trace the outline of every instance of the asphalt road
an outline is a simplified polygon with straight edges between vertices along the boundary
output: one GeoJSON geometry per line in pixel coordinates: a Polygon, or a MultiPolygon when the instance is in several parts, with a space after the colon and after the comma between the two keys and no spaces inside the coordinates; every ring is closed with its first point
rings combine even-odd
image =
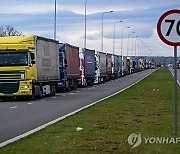
{"type": "Polygon", "coordinates": [[[103,84],[94,85],[93,87],[81,88],[77,90],[71,91],[67,93],[59,93],[55,95],[57,96],[52,97],[48,97],[41,99],[33,101],[22,101],[0,102],[0,144],[8,140],[18,136],[38,127],[53,120],[65,115],[85,106],[103,98],[110,95],[115,93],[131,85],[144,77],[150,73],[155,70],[148,70],[133,74],[114,80],[107,82],[103,84]]]}

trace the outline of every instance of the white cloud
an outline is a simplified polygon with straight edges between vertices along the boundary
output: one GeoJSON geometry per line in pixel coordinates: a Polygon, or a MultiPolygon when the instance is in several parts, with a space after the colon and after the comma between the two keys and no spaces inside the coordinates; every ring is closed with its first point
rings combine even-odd
{"type": "Polygon", "coordinates": [[[28,14],[43,13],[52,12],[54,9],[54,5],[52,4],[39,4],[27,3],[25,4],[20,4],[16,6],[12,5],[5,5],[7,6],[0,5],[0,13],[7,14],[17,13],[28,14]]]}

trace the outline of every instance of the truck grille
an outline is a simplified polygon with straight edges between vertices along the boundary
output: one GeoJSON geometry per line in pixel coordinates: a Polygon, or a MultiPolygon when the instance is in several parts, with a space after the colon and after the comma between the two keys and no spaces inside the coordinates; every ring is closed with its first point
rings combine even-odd
{"type": "Polygon", "coordinates": [[[0,93],[9,94],[10,94],[18,92],[19,86],[19,82],[0,82],[0,93]]]}
{"type": "Polygon", "coordinates": [[[0,80],[4,80],[15,79],[21,79],[21,75],[25,73],[25,71],[21,71],[20,70],[16,71],[0,71],[0,80]]]}

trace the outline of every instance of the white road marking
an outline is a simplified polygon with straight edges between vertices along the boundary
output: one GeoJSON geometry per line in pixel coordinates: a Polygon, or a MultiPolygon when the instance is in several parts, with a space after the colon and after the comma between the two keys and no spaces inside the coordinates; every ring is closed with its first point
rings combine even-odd
{"type": "Polygon", "coordinates": [[[18,107],[19,106],[12,106],[14,107],[10,107],[10,109],[14,109],[18,107]]]}
{"type": "Polygon", "coordinates": [[[99,100],[88,105],[74,111],[70,113],[56,119],[43,125],[36,128],[30,131],[18,136],[6,141],[2,143],[0,143],[0,148],[4,146],[6,146],[6,145],[21,139],[22,138],[26,137],[41,130],[42,129],[46,128],[48,126],[58,122],[62,120],[79,112],[85,109],[94,105],[99,102],[109,98],[118,94],[126,90],[127,89],[128,89],[134,85],[138,83],[150,75],[157,70],[154,70],[154,71],[150,73],[136,82],[125,88],[113,94],[99,100]]]}
{"type": "Polygon", "coordinates": [[[31,105],[34,103],[32,102],[26,104],[31,105]]]}

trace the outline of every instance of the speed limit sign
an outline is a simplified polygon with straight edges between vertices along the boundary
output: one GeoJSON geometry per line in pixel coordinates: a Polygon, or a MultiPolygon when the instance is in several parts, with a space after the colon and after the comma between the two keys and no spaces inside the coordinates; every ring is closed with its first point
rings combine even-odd
{"type": "Polygon", "coordinates": [[[159,18],[159,20],[157,26],[157,31],[160,38],[163,42],[171,46],[180,46],[180,10],[170,10],[166,12],[159,18]]]}

